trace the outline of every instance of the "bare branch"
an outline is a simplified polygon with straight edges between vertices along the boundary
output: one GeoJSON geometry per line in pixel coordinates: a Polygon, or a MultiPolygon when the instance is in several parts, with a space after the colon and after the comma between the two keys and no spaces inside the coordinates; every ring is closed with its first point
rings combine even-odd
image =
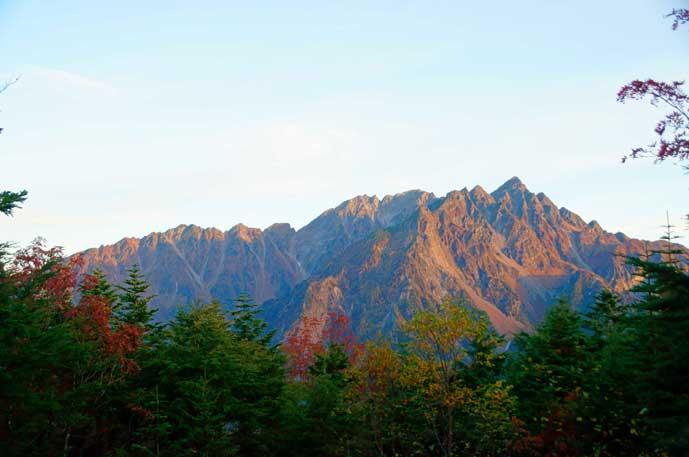
{"type": "Polygon", "coordinates": [[[18,82],[21,77],[21,74],[13,79],[5,82],[4,84],[0,85],[0,93],[4,92],[7,89],[11,86],[18,82]]]}

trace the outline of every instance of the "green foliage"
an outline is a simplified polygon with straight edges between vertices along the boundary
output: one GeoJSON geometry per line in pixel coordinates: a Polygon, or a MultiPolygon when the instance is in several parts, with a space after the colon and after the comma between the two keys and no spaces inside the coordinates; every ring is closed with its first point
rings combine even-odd
{"type": "Polygon", "coordinates": [[[121,320],[126,323],[144,326],[150,330],[153,326],[152,321],[153,317],[157,309],[150,307],[150,302],[156,296],[150,295],[146,295],[149,285],[145,280],[138,265],[133,265],[128,271],[128,276],[123,285],[116,286],[117,291],[119,292],[114,310],[115,315],[121,320]]]}
{"type": "Polygon", "coordinates": [[[622,303],[622,298],[618,295],[608,290],[603,290],[596,296],[596,300],[589,310],[584,316],[584,327],[591,332],[592,339],[595,344],[595,349],[601,349],[605,346],[610,343],[621,322],[625,317],[627,309],[622,303]]]}
{"type": "Polygon", "coordinates": [[[631,382],[634,378],[631,364],[635,356],[630,350],[633,336],[628,327],[628,318],[629,308],[622,303],[621,297],[609,291],[603,290],[596,298],[596,302],[585,316],[584,327],[590,333],[589,342],[589,368],[584,380],[583,395],[580,396],[578,414],[582,419],[580,426],[580,441],[584,447],[601,456],[635,456],[643,446],[643,439],[639,422],[643,417],[638,414],[640,410],[631,391],[631,382]]]}
{"type": "Polygon", "coordinates": [[[525,449],[527,455],[548,455],[548,449],[559,448],[561,455],[575,455],[578,448],[576,432],[576,402],[582,392],[585,376],[589,368],[586,335],[582,328],[582,317],[563,299],[550,309],[534,334],[520,333],[514,340],[518,350],[513,354],[507,372],[507,379],[514,389],[517,400],[520,422],[524,424],[526,435],[519,445],[525,449]]]}
{"type": "Polygon", "coordinates": [[[632,291],[639,293],[643,299],[632,303],[632,313],[628,325],[633,337],[629,341],[630,363],[634,373],[633,387],[640,409],[644,411],[644,424],[648,427],[651,440],[655,445],[667,449],[675,455],[686,455],[689,451],[689,362],[689,275],[673,263],[655,263],[632,258],[629,262],[636,266],[647,280],[638,284],[632,291]]]}
{"type": "Polygon", "coordinates": [[[25,189],[19,192],[3,191],[0,192],[0,212],[7,216],[11,216],[14,209],[21,208],[20,204],[24,202],[27,198],[28,193],[25,189]]]}
{"type": "Polygon", "coordinates": [[[75,286],[74,262],[65,262],[58,249],[47,250],[38,244],[19,252],[11,264],[2,269],[0,287],[0,434],[3,438],[3,455],[50,455],[101,454],[105,452],[111,426],[117,422],[114,399],[127,376],[137,368],[130,355],[137,345],[138,333],[134,328],[111,329],[108,323],[110,312],[109,301],[93,294],[86,294],[74,305],[70,291],[75,286]]]}
{"type": "Polygon", "coordinates": [[[322,377],[327,376],[331,377],[336,384],[340,385],[344,385],[345,381],[345,371],[349,366],[349,358],[343,347],[338,344],[331,344],[323,354],[316,354],[314,363],[309,368],[309,374],[313,377],[322,377]]]}
{"type": "Polygon", "coordinates": [[[640,280],[632,290],[637,299],[624,306],[619,296],[606,291],[599,294],[595,303],[585,315],[581,316],[564,303],[552,308],[534,335],[521,334],[514,339],[520,349],[511,356],[507,374],[517,396],[520,422],[524,424],[523,437],[515,443],[515,448],[527,455],[548,455],[549,449],[558,449],[559,455],[637,456],[663,455],[682,456],[689,452],[689,354],[689,277],[668,254],[664,262],[656,263],[636,258],[628,259],[636,268],[640,280]]]}
{"type": "Polygon", "coordinates": [[[338,344],[331,344],[326,348],[325,352],[318,354],[309,369],[309,376],[307,382],[292,382],[285,391],[282,426],[278,433],[280,437],[279,455],[290,456],[335,456],[364,455],[369,443],[364,440],[365,431],[357,403],[352,397],[354,382],[350,359],[343,346],[338,344]]]}
{"type": "Polygon", "coordinates": [[[253,341],[264,346],[269,346],[275,334],[275,330],[268,330],[268,324],[257,316],[260,316],[260,308],[246,294],[242,294],[234,302],[233,310],[229,312],[232,325],[232,331],[240,338],[249,341],[253,341]]]}
{"type": "MultiPolygon", "coordinates": [[[[168,325],[153,324],[148,286],[137,266],[132,267],[124,284],[113,287],[99,270],[83,278],[78,298],[73,296],[77,259],[64,259],[60,251],[37,244],[10,257],[0,245],[0,454],[10,456],[54,455],[73,456],[420,456],[540,456],[688,456],[689,452],[689,278],[668,246],[663,264],[630,258],[641,279],[632,290],[636,298],[628,304],[612,292],[602,291],[586,314],[578,313],[564,299],[551,308],[535,332],[514,337],[515,351],[505,353],[506,341],[494,332],[486,317],[464,302],[447,301],[418,313],[402,326],[402,344],[370,343],[361,355],[351,338],[332,338],[306,360],[303,379],[287,377],[285,349],[273,344],[274,334],[260,318],[260,308],[243,294],[228,313],[216,302],[183,307],[168,325]]],[[[297,352],[312,347],[311,333],[305,331],[290,348],[297,352]]]]}
{"type": "Polygon", "coordinates": [[[447,301],[438,306],[416,314],[403,328],[409,340],[405,348],[402,382],[412,393],[410,402],[426,420],[427,436],[432,436],[436,439],[427,443],[426,447],[439,455],[456,455],[466,451],[474,455],[494,455],[505,451],[512,432],[511,421],[513,402],[509,389],[499,377],[504,357],[499,354],[499,346],[503,341],[493,331],[485,316],[475,311],[467,303],[447,301]]]}
{"type": "Polygon", "coordinates": [[[223,312],[219,303],[212,303],[207,305],[196,305],[180,310],[175,318],[152,342],[152,349],[142,371],[143,389],[149,414],[140,435],[138,449],[145,449],[153,455],[204,455],[221,456],[239,454],[244,455],[264,455],[271,441],[270,431],[279,413],[279,400],[284,383],[283,359],[279,354],[254,341],[244,339],[243,335],[232,330],[232,323],[223,312]]]}
{"type": "Polygon", "coordinates": [[[79,425],[84,419],[80,413],[86,406],[84,393],[90,390],[90,386],[81,384],[72,389],[62,390],[63,383],[78,379],[76,368],[82,366],[88,361],[88,345],[83,345],[74,340],[70,323],[64,320],[56,310],[43,303],[38,303],[30,298],[32,290],[38,289],[49,279],[49,267],[32,278],[32,284],[22,287],[7,280],[9,275],[3,271],[0,296],[0,415],[2,421],[0,427],[4,450],[2,455],[15,456],[48,454],[53,449],[59,449],[70,430],[79,425]]]}
{"type": "Polygon", "coordinates": [[[575,393],[580,389],[587,365],[586,336],[582,328],[582,318],[565,300],[561,300],[550,309],[534,334],[521,333],[515,337],[514,342],[518,349],[511,360],[508,378],[519,400],[520,413],[530,425],[537,428],[548,419],[540,414],[562,405],[566,397],[575,393]]]}
{"type": "Polygon", "coordinates": [[[505,356],[499,351],[503,340],[493,331],[484,315],[475,311],[465,303],[447,301],[417,314],[403,326],[405,342],[401,351],[395,351],[389,344],[369,345],[363,364],[357,371],[358,385],[357,390],[364,418],[370,429],[370,440],[374,445],[375,455],[461,455],[492,456],[506,453],[515,431],[512,422],[515,402],[509,388],[500,377],[505,356]]]}

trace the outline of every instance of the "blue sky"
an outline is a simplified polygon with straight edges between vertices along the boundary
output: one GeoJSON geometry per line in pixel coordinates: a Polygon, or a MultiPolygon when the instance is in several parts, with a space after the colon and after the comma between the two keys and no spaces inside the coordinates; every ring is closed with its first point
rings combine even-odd
{"type": "Polygon", "coordinates": [[[0,80],[22,74],[21,81],[0,96],[0,189],[29,189],[30,201],[12,218],[0,219],[0,238],[26,244],[38,235],[70,252],[189,223],[226,229],[240,222],[262,228],[274,222],[289,222],[298,228],[326,209],[358,194],[383,195],[419,188],[440,194],[478,184],[491,191],[515,174],[534,192],[545,192],[557,204],[600,222],[605,229],[644,238],[658,238],[666,209],[686,237],[680,217],[688,211],[689,178],[677,164],[640,160],[622,165],[619,160],[630,148],[653,140],[652,129],[662,112],[644,103],[621,105],[614,100],[620,85],[634,78],[685,79],[689,73],[689,28],[672,31],[664,13],[687,2],[658,0],[475,2],[462,1],[394,2],[184,2],[0,1],[0,80]]]}

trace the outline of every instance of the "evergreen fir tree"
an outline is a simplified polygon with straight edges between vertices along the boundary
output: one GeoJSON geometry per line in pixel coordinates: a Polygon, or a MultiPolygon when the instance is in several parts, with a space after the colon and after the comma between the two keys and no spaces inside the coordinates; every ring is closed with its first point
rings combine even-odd
{"type": "Polygon", "coordinates": [[[128,271],[128,276],[123,285],[117,286],[119,292],[118,301],[115,307],[115,315],[122,321],[129,324],[140,325],[150,330],[153,326],[152,322],[153,316],[157,311],[157,308],[150,308],[150,302],[156,295],[145,295],[150,286],[145,280],[138,265],[134,264],[128,271]]]}
{"type": "Polygon", "coordinates": [[[512,356],[508,369],[508,380],[513,386],[518,399],[518,410],[521,418],[530,434],[524,445],[528,450],[528,455],[548,455],[548,449],[558,448],[562,455],[577,455],[580,446],[576,434],[576,402],[582,391],[586,374],[589,370],[586,335],[582,328],[581,316],[562,298],[558,303],[549,310],[534,334],[521,333],[514,338],[519,351],[512,356]]]}
{"type": "Polygon", "coordinates": [[[21,207],[19,205],[25,201],[27,197],[27,192],[28,191],[24,190],[19,192],[3,191],[0,192],[0,212],[7,216],[11,216],[14,209],[21,207]]]}
{"type": "Polygon", "coordinates": [[[225,455],[260,456],[269,455],[273,431],[278,426],[280,398],[284,384],[284,359],[279,353],[253,341],[239,338],[231,328],[231,324],[218,302],[205,305],[198,304],[180,310],[174,319],[151,339],[151,349],[143,359],[138,400],[147,410],[136,434],[137,444],[130,447],[140,455],[180,456],[203,455],[216,456],[225,455]]]}
{"type": "Polygon", "coordinates": [[[241,339],[256,342],[264,346],[270,345],[275,334],[275,330],[268,330],[268,326],[266,322],[259,317],[260,312],[260,308],[247,294],[243,293],[234,301],[233,309],[229,313],[232,331],[241,339]]]}
{"type": "Polygon", "coordinates": [[[662,227],[665,229],[665,233],[659,238],[665,242],[665,248],[654,252],[661,255],[661,262],[671,265],[677,266],[680,262],[678,256],[682,254],[682,250],[673,247],[673,241],[682,237],[674,234],[673,229],[675,227],[670,224],[669,216],[669,212],[666,212],[666,224],[662,227]]]}
{"type": "Polygon", "coordinates": [[[584,378],[584,395],[579,397],[577,415],[583,419],[579,424],[579,441],[588,453],[594,455],[614,457],[628,456],[637,457],[640,449],[644,446],[644,434],[639,423],[642,418],[631,387],[634,379],[633,362],[636,355],[630,348],[634,337],[629,330],[629,307],[623,303],[620,296],[608,290],[603,290],[597,295],[595,303],[584,316],[584,327],[590,334],[588,350],[589,366],[584,378]]]}
{"type": "Polygon", "coordinates": [[[689,276],[674,263],[654,263],[631,257],[629,263],[639,268],[648,281],[639,284],[631,290],[642,295],[643,299],[634,303],[631,327],[635,337],[631,340],[635,367],[634,385],[639,403],[639,409],[643,411],[654,441],[659,448],[665,448],[674,455],[687,455],[689,451],[689,288],[689,276]]]}
{"type": "Polygon", "coordinates": [[[622,302],[622,298],[617,294],[608,290],[602,290],[596,297],[595,302],[584,316],[584,327],[591,332],[594,343],[596,347],[594,349],[598,350],[605,346],[626,314],[627,308],[622,302]]]}
{"type": "Polygon", "coordinates": [[[106,298],[111,303],[115,303],[117,299],[117,294],[116,290],[108,281],[104,273],[100,268],[96,268],[92,273],[92,275],[96,280],[94,285],[90,286],[86,289],[82,287],[81,291],[83,295],[94,295],[106,298]]]}

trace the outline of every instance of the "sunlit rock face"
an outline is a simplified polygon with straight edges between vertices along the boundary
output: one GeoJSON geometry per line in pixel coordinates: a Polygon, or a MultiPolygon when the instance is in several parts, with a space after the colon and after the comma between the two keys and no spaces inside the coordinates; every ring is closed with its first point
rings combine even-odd
{"type": "Polygon", "coordinates": [[[490,194],[480,187],[451,192],[443,197],[416,190],[382,198],[359,196],[330,209],[297,232],[287,224],[275,224],[264,230],[238,225],[227,231],[182,225],[163,233],[153,233],[140,239],[126,238],[115,244],[83,252],[83,273],[99,267],[116,283],[123,281],[128,267],[138,263],[152,287],[160,320],[169,319],[178,305],[214,298],[227,304],[244,291],[264,306],[265,319],[282,334],[302,316],[320,316],[332,310],[348,313],[358,334],[367,337],[389,333],[417,310],[448,297],[462,297],[479,309],[485,311],[498,331],[508,334],[531,327],[542,319],[546,309],[562,296],[581,309],[589,306],[600,289],[607,288],[622,292],[628,290],[635,280],[631,269],[625,265],[625,257],[664,248],[659,242],[647,242],[605,232],[594,220],[588,224],[569,210],[557,207],[545,194],[532,194],[518,178],[512,178],[490,194]]]}

